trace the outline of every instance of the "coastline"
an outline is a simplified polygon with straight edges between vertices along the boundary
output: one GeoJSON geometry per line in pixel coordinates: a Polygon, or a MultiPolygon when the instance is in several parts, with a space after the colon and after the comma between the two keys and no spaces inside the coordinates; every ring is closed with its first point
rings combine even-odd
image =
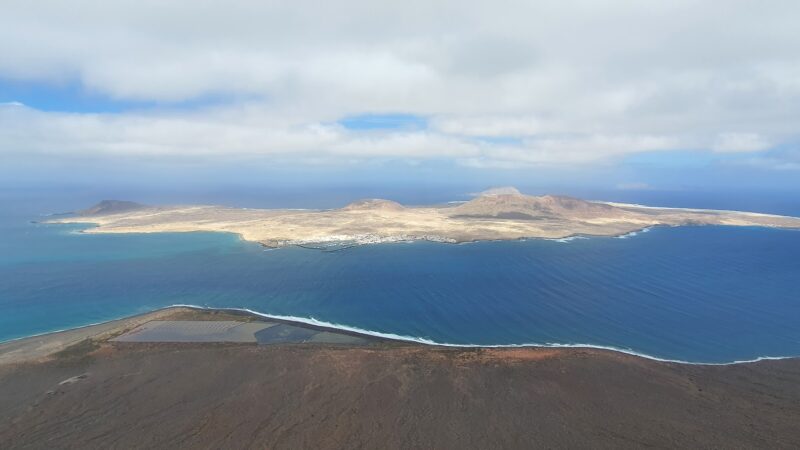
{"type": "MultiPolygon", "coordinates": [[[[241,233],[233,231],[215,230],[165,231],[156,230],[148,231],[110,231],[104,230],[92,231],[101,227],[100,222],[82,221],[45,221],[40,223],[50,225],[82,225],[86,227],[73,232],[83,234],[147,234],[170,233],[221,233],[235,235],[240,241],[255,244],[267,249],[274,250],[289,247],[297,247],[311,250],[328,251],[338,251],[365,245],[403,243],[428,242],[455,245],[463,245],[486,242],[505,242],[537,240],[566,243],[574,240],[596,238],[623,238],[632,237],[655,228],[664,227],[670,227],[670,225],[649,225],[629,231],[621,231],[616,234],[596,234],[578,233],[566,235],[562,237],[546,237],[538,236],[507,238],[484,238],[459,241],[441,237],[431,236],[399,236],[373,237],[362,239],[355,237],[348,239],[332,241],[304,241],[279,245],[272,245],[262,242],[248,239],[241,233]]],[[[766,228],[789,229],[776,227],[762,226],[766,228]]],[[[727,226],[725,225],[708,225],[712,226],[727,226]]]]}
{"type": "Polygon", "coordinates": [[[322,321],[312,318],[308,318],[261,313],[247,308],[216,308],[185,304],[176,304],[169,307],[183,307],[201,310],[219,311],[233,311],[244,312],[272,320],[277,320],[300,326],[309,326],[336,332],[345,332],[357,335],[426,346],[461,349],[587,349],[608,351],[659,362],[701,366],[724,366],[756,363],[761,361],[795,359],[800,359],[800,355],[786,356],[760,356],[753,359],[718,363],[712,362],[696,362],[664,358],[650,355],[630,349],[595,344],[579,343],[570,344],[550,343],[494,344],[459,344],[438,342],[428,339],[367,330],[351,326],[322,321]]]}
{"type": "MultiPolygon", "coordinates": [[[[688,224],[678,225],[660,224],[644,225],[638,228],[609,234],[575,233],[558,237],[528,236],[509,238],[481,238],[465,240],[454,240],[442,237],[420,236],[392,236],[380,237],[374,236],[363,240],[357,237],[339,240],[302,241],[277,245],[273,245],[255,240],[247,239],[242,233],[224,230],[203,230],[173,231],[149,230],[125,231],[98,229],[102,227],[99,222],[83,221],[79,222],[51,221],[40,222],[49,225],[84,225],[86,227],[73,232],[83,234],[149,234],[172,233],[184,234],[191,233],[217,233],[230,234],[236,236],[238,240],[258,245],[266,249],[273,250],[290,247],[297,247],[311,250],[328,251],[337,251],[366,245],[404,243],[427,242],[454,245],[464,245],[487,242],[520,242],[536,240],[566,243],[579,239],[608,238],[626,239],[659,228],[674,228],[695,226],[726,227],[742,227],[742,225],[716,224],[688,224]]],[[[799,231],[800,227],[795,228],[767,225],[746,225],[750,227],[792,231],[799,231]]],[[[794,218],[790,216],[765,215],[763,216],[794,218]]]]}
{"type": "Polygon", "coordinates": [[[51,354],[89,338],[102,338],[107,335],[118,334],[122,330],[132,328],[180,309],[186,309],[199,312],[232,314],[251,319],[266,320],[301,328],[399,344],[435,348],[445,348],[465,350],[476,349],[509,349],[557,350],[562,349],[592,350],[615,353],[656,362],[694,366],[728,366],[754,364],[763,361],[800,360],[800,355],[778,356],[761,356],[751,359],[726,362],[701,362],[664,358],[625,348],[587,343],[531,343],[509,344],[458,344],[434,341],[430,339],[369,330],[347,325],[323,321],[311,318],[264,313],[245,308],[208,307],[189,304],[174,304],[150,311],[107,321],[15,338],[0,343],[0,366],[8,359],[9,352],[34,352],[34,356],[25,360],[42,359],[51,354]]]}

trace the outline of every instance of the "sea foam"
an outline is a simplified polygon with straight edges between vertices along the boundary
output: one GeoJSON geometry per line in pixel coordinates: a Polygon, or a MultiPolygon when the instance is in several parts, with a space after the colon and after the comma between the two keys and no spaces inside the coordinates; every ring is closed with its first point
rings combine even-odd
{"type": "Polygon", "coordinates": [[[392,340],[416,343],[425,345],[454,348],[585,348],[611,351],[626,354],[660,362],[693,365],[721,366],[750,363],[767,360],[778,360],[796,358],[800,355],[790,356],[762,356],[752,359],[718,363],[690,361],[675,359],[663,358],[626,348],[587,343],[531,343],[509,344],[462,344],[439,342],[427,338],[396,334],[365,329],[353,326],[320,320],[313,317],[305,317],[264,313],[246,308],[218,308],[187,304],[174,304],[169,307],[182,307],[203,310],[215,310],[244,312],[269,319],[280,320],[337,330],[392,340]]]}

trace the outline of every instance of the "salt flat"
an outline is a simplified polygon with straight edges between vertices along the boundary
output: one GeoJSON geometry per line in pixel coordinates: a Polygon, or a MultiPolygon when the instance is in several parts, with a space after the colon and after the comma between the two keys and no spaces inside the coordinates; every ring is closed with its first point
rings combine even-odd
{"type": "Polygon", "coordinates": [[[212,321],[164,321],[155,320],[146,323],[112,340],[116,342],[256,342],[256,333],[276,324],[261,322],[212,321]]]}

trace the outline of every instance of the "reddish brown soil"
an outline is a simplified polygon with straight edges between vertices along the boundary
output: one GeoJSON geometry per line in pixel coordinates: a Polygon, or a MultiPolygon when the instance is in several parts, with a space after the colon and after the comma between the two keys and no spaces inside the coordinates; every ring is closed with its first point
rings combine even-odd
{"type": "Polygon", "coordinates": [[[52,361],[0,367],[0,448],[314,448],[435,448],[439,449],[668,447],[679,448],[800,448],[800,360],[767,361],[735,366],[693,366],[662,363],[605,351],[569,349],[508,349],[464,350],[382,344],[369,348],[344,348],[303,345],[270,346],[195,344],[104,344],[66,352],[52,361]]]}

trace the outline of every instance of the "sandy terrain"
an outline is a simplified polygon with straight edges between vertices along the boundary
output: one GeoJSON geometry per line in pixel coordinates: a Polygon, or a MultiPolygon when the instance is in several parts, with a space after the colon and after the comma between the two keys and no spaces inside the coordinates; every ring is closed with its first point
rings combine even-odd
{"type": "MultiPolygon", "coordinates": [[[[479,448],[706,448],[798,448],[800,438],[800,359],[721,366],[706,366],[663,363],[608,351],[580,349],[451,349],[377,341],[367,346],[330,345],[317,343],[261,345],[242,343],[155,344],[110,342],[108,338],[131,327],[121,320],[116,326],[83,329],[92,339],[68,346],[49,356],[0,364],[0,448],[315,448],[479,448]]],[[[166,310],[152,316],[172,320],[253,320],[240,315],[186,310],[166,310]]]]}
{"type": "Polygon", "coordinates": [[[391,242],[405,240],[427,240],[453,243],[482,240],[499,240],[529,238],[561,238],[577,235],[611,236],[624,234],[652,226],[673,226],[699,224],[800,228],[800,218],[741,212],[647,207],[636,205],[593,202],[558,196],[526,196],[511,188],[486,192],[461,205],[406,207],[390,200],[373,199],[357,201],[340,209],[330,210],[267,210],[204,206],[149,207],[129,202],[107,201],[74,216],[51,220],[60,223],[95,223],[97,227],[85,231],[90,233],[171,232],[216,231],[236,233],[244,239],[272,247],[300,244],[391,242]]]}
{"type": "Polygon", "coordinates": [[[139,325],[153,320],[157,320],[177,314],[190,312],[189,310],[173,309],[167,309],[86,327],[78,328],[0,343],[0,365],[14,363],[46,360],[49,355],[92,338],[100,340],[113,338],[139,325]]]}
{"type": "MultiPolygon", "coordinates": [[[[169,307],[138,315],[89,326],[50,333],[0,343],[0,366],[47,361],[60,352],[83,351],[88,348],[95,348],[107,342],[126,342],[158,340],[154,335],[165,336],[183,341],[206,342],[258,342],[263,344],[295,342],[341,343],[351,345],[384,342],[384,339],[359,335],[350,332],[274,319],[266,319],[244,311],[219,309],[209,310],[190,307],[169,307]],[[198,331],[192,324],[207,321],[221,325],[198,331]],[[259,337],[258,334],[268,328],[276,331],[259,337]],[[173,322],[177,325],[183,324],[183,329],[170,327],[173,322]],[[231,334],[231,324],[239,324],[231,334]]],[[[175,341],[166,337],[166,342],[175,341]]]]}

